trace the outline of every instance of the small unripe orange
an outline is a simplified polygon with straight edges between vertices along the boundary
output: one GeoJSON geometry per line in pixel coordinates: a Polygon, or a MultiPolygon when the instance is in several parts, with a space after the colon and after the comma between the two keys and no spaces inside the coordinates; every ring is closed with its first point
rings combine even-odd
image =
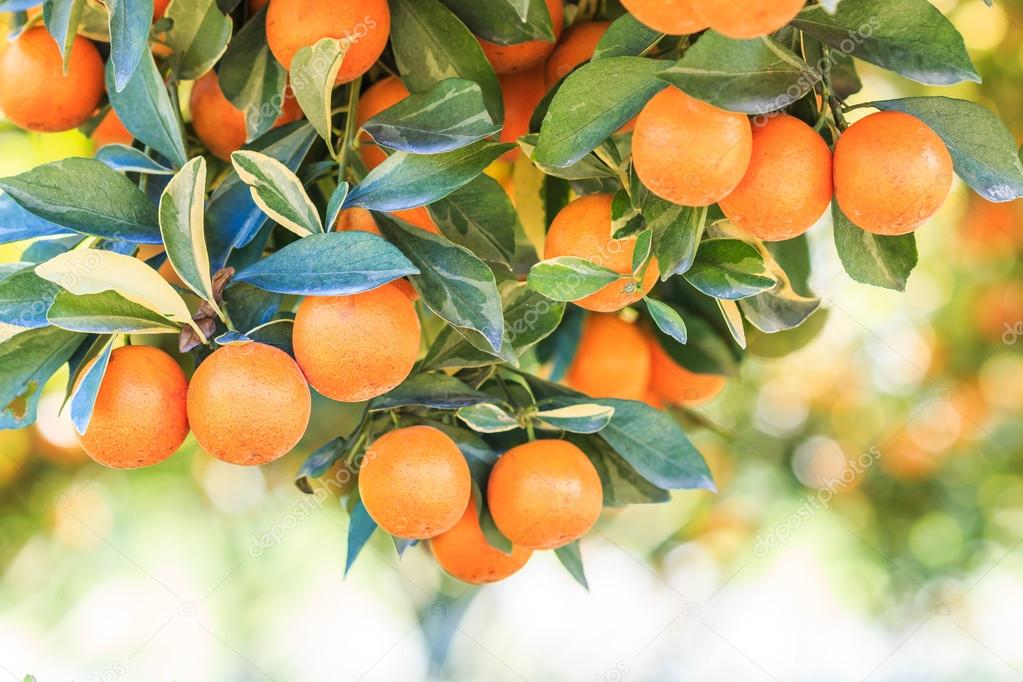
{"type": "Polygon", "coordinates": [[[312,386],[324,396],[343,402],[361,402],[386,393],[402,382],[410,373],[420,349],[421,333],[419,320],[414,306],[407,296],[392,283],[369,291],[348,296],[306,297],[300,305],[295,320],[293,339],[295,354],[299,365],[312,386]]]}
{"type": "MultiPolygon", "coordinates": [[[[625,275],[632,274],[632,260],[636,243],[635,235],[618,240],[611,237],[611,216],[612,196],[607,194],[595,194],[581,197],[565,206],[554,219],[546,236],[544,258],[569,257],[585,258],[595,264],[625,275]]],[[[659,273],[656,258],[650,261],[640,285],[630,278],[610,283],[595,293],[574,302],[581,307],[598,312],[614,312],[641,299],[655,286],[659,273]]]]}
{"type": "Polygon", "coordinates": [[[392,431],[378,438],[367,451],[361,464],[358,483],[361,501],[374,521],[387,532],[398,537],[413,539],[432,538],[452,528],[462,516],[471,496],[471,479],[468,465],[454,441],[440,430],[427,426],[413,426],[392,431]]]}
{"type": "Polygon", "coordinates": [[[951,157],[941,138],[923,122],[909,114],[883,111],[868,116],[853,124],[841,135],[835,148],[834,167],[835,195],[841,209],[852,222],[865,230],[882,235],[899,235],[913,231],[936,213],[947,198],[953,179],[953,165],[951,157]]]}
{"type": "Polygon", "coordinates": [[[749,167],[752,151],[752,128],[746,116],[723,110],[689,96],[677,88],[669,86],[653,97],[645,106],[637,118],[632,147],[635,171],[646,187],[663,199],[683,206],[706,206],[722,200],[737,187],[749,167]]]}
{"type": "Polygon", "coordinates": [[[534,549],[553,549],[569,544],[589,531],[599,518],[603,502],[602,484],[594,466],[580,449],[565,440],[537,440],[512,448],[502,455],[494,466],[488,484],[488,505],[496,525],[513,544],[534,549]]]}
{"type": "Polygon", "coordinates": [[[259,465],[275,460],[292,450],[304,434],[310,417],[311,399],[308,385],[295,361],[284,351],[262,343],[251,342],[232,344],[220,347],[202,362],[194,373],[188,392],[188,416],[195,438],[207,453],[228,463],[243,465],[259,465]]]}
{"type": "Polygon", "coordinates": [[[79,437],[83,448],[94,461],[109,467],[123,469],[149,466],[165,460],[179,448],[189,432],[186,404],[188,383],[184,373],[171,356],[157,348],[146,346],[123,346],[112,351],[85,434],[79,437]]]}
{"type": "Polygon", "coordinates": [[[533,550],[513,545],[511,554],[506,554],[491,546],[487,541],[480,527],[475,502],[471,499],[462,517],[454,527],[430,540],[430,548],[437,562],[447,573],[464,582],[472,584],[486,584],[503,580],[518,571],[528,562],[533,550]]]}
{"type": "Polygon", "coordinates": [[[752,236],[768,241],[779,241],[794,238],[804,233],[819,219],[829,206],[833,196],[832,152],[822,138],[809,126],[794,117],[782,114],[768,118],[764,123],[753,127],[752,158],[745,175],[737,188],[719,203],[723,212],[734,224],[752,236]]]}
{"type": "Polygon", "coordinates": [[[0,109],[13,124],[28,130],[43,132],[58,132],[78,127],[91,117],[96,110],[104,91],[104,64],[97,49],[89,39],[77,36],[73,39],[67,75],[63,73],[62,57],[55,41],[44,27],[34,27],[25,31],[0,51],[0,109]]]}

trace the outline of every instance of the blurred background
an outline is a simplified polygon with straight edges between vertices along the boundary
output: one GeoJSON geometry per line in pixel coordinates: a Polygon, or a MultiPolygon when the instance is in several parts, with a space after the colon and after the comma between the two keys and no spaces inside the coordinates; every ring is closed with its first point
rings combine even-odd
{"type": "MultiPolygon", "coordinates": [[[[199,452],[192,441],[160,467],[125,474],[93,465],[78,448],[67,414],[58,417],[66,377],[58,376],[42,403],[36,428],[0,434],[0,678],[51,680],[679,680],[1023,680],[1023,674],[1023,387],[1023,209],[1017,204],[987,205],[959,183],[942,213],[918,233],[922,261],[904,295],[853,283],[838,264],[827,221],[813,230],[814,287],[827,306],[819,335],[794,354],[775,359],[766,339],[721,396],[698,412],[705,427],[691,433],[710,463],[721,492],[676,493],[671,503],[607,513],[583,545],[590,591],[575,584],[550,553],[537,554],[525,569],[502,584],[476,591],[442,576],[421,546],[399,560],[389,540],[378,533],[343,580],[347,518],[333,494],[301,495],[292,482],[304,454],[339,431],[348,415],[323,403],[301,451],[262,469],[233,468],[199,452]]],[[[962,31],[985,82],[941,91],[986,104],[1023,138],[1023,1],[935,1],[962,31]]],[[[92,154],[91,142],[79,134],[28,135],[0,123],[0,176],[61,157],[92,154]]],[[[862,65],[865,88],[852,102],[921,94],[921,86],[862,65]]],[[[0,246],[0,261],[16,260],[24,244],[0,246]]]]}

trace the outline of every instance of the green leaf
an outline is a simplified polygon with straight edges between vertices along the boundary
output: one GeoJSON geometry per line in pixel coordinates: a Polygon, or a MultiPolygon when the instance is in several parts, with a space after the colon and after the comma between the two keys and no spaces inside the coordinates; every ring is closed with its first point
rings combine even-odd
{"type": "Polygon", "coordinates": [[[175,271],[190,289],[217,310],[218,306],[214,294],[209,257],[205,240],[205,215],[206,161],[201,157],[197,157],[185,165],[167,185],[161,198],[159,209],[161,232],[169,261],[175,271]]]}
{"type": "Polygon", "coordinates": [[[294,320],[287,318],[275,319],[250,329],[245,335],[253,341],[263,343],[276,347],[293,356],[293,334],[294,320]]]}
{"type": "Polygon", "coordinates": [[[660,77],[690,95],[723,109],[750,114],[764,114],[784,108],[806,95],[821,79],[821,75],[794,53],[772,38],[765,37],[748,40],[732,40],[712,31],[706,31],[677,63],[661,72],[660,77]]]}
{"type": "Polygon", "coordinates": [[[774,277],[767,271],[763,256],[752,244],[737,239],[709,239],[702,243],[692,266],[685,276],[686,280],[695,288],[706,295],[727,300],[737,300],[749,297],[773,288],[777,283],[774,277]]]}
{"type": "Polygon", "coordinates": [[[327,296],[344,296],[371,290],[401,277],[418,274],[419,270],[393,245],[373,234],[359,231],[347,231],[312,235],[293,242],[235,274],[233,281],[247,282],[264,290],[287,294],[327,296]]]}
{"type": "Polygon", "coordinates": [[[747,345],[745,330],[741,310],[736,302],[718,299],[715,299],[729,332],[736,343],[740,348],[745,349],[747,345]]]}
{"type": "Polygon", "coordinates": [[[670,500],[669,492],[655,486],[644,478],[606,443],[598,437],[589,437],[572,439],[587,455],[596,469],[601,480],[603,495],[603,506],[608,507],[624,507],[634,504],[650,504],[663,503],[670,500]]]}
{"type": "Polygon", "coordinates": [[[496,405],[488,403],[483,403],[457,409],[456,416],[473,430],[482,433],[501,433],[521,428],[519,422],[512,416],[496,405]]]}
{"type": "Polygon", "coordinates": [[[685,207],[670,203],[650,194],[644,202],[643,211],[648,226],[652,229],[654,237],[654,253],[657,258],[662,281],[666,281],[675,275],[687,273],[695,261],[703,234],[708,209],[685,207]]]}
{"type": "Polygon", "coordinates": [[[445,410],[452,410],[484,403],[499,402],[494,397],[472,388],[457,378],[439,372],[417,374],[407,379],[398,386],[382,396],[375,398],[371,403],[369,409],[375,411],[385,410],[401,407],[414,406],[445,410]]]}
{"type": "Polygon", "coordinates": [[[84,371],[76,389],[74,389],[70,398],[70,415],[73,427],[80,436],[86,433],[98,395],[109,361],[115,337],[110,336],[95,362],[84,371]]]}
{"type": "Polygon", "coordinates": [[[69,331],[102,334],[176,334],[181,331],[182,323],[172,321],[160,314],[113,291],[82,295],[75,295],[61,289],[56,295],[47,315],[48,323],[69,331]]]}
{"type": "Polygon", "coordinates": [[[652,252],[653,236],[652,230],[648,229],[644,229],[637,235],[636,239],[632,262],[632,269],[634,276],[640,277],[647,265],[652,252]]]}
{"type": "Polygon", "coordinates": [[[647,27],[634,18],[632,14],[626,13],[613,22],[597,44],[592,57],[592,61],[613,57],[626,56],[638,56],[643,54],[660,40],[664,34],[655,31],[647,27]]]}
{"type": "Polygon", "coordinates": [[[59,290],[58,286],[39,277],[34,273],[34,265],[27,263],[0,264],[0,305],[0,323],[26,328],[37,328],[48,324],[46,317],[49,308],[59,290]]]}
{"type": "Polygon", "coordinates": [[[148,39],[153,17],[153,0],[109,0],[107,4],[109,11],[109,28],[111,49],[110,56],[113,67],[115,89],[119,92],[123,90],[131,79],[140,63],[143,54],[149,52],[148,39]]]}
{"type": "Polygon", "coordinates": [[[439,82],[427,92],[414,93],[368,120],[362,127],[380,145],[396,150],[422,154],[432,154],[455,150],[492,135],[501,130],[501,126],[495,125],[485,106],[481,88],[477,83],[460,78],[451,78],[439,82]]]}
{"type": "Polygon", "coordinates": [[[254,140],[273,127],[282,110],[288,73],[271,54],[266,39],[266,9],[262,8],[245,23],[230,42],[221,61],[218,71],[219,82],[224,95],[237,108],[245,113],[247,139],[254,140]]]}
{"type": "Polygon", "coordinates": [[[683,346],[673,339],[662,335],[656,335],[657,342],[676,363],[692,372],[706,374],[734,375],[738,368],[736,355],[729,340],[705,319],[694,312],[687,316],[687,343],[683,346]]]}
{"type": "Polygon", "coordinates": [[[514,205],[499,183],[488,175],[479,175],[466,185],[428,206],[429,213],[443,234],[454,242],[466,247],[485,260],[510,266],[515,253],[515,229],[517,218],[514,205]]]}
{"type": "Polygon", "coordinates": [[[477,35],[491,42],[502,45],[516,44],[536,40],[555,41],[556,37],[552,27],[550,15],[544,0],[524,0],[523,4],[526,8],[526,15],[522,18],[514,0],[493,0],[486,2],[475,0],[442,0],[446,5],[477,35]]]}
{"type": "Polygon", "coordinates": [[[290,74],[295,97],[300,107],[321,138],[325,140],[330,151],[334,153],[332,138],[332,95],[338,72],[344,59],[345,49],[340,40],[327,37],[320,40],[313,45],[301,48],[295,54],[290,67],[290,74]]]}
{"type": "Polygon", "coordinates": [[[872,106],[885,110],[901,111],[917,117],[930,127],[943,139],[953,159],[956,173],[972,188],[987,200],[995,202],[1007,202],[1023,196],[1023,165],[1017,152],[1014,136],[1000,119],[985,107],[970,101],[934,96],[873,102],[872,106]]]}
{"type": "Polygon", "coordinates": [[[397,65],[404,82],[412,92],[425,92],[442,80],[455,77],[479,83],[486,105],[493,121],[504,121],[501,87],[496,75],[476,38],[454,14],[438,0],[392,0],[390,4],[391,16],[391,43],[397,65]]]}
{"type": "Polygon", "coordinates": [[[792,329],[801,325],[820,308],[820,298],[801,296],[786,286],[774,291],[770,291],[738,302],[749,323],[764,333],[775,333],[792,329]]]}
{"type": "Polygon", "coordinates": [[[84,339],[82,335],[53,327],[43,327],[19,333],[0,343],[0,429],[18,429],[32,424],[36,418],[36,409],[44,384],[72,355],[84,339]]]}
{"type": "Polygon", "coordinates": [[[377,528],[377,524],[373,521],[361,500],[358,500],[350,513],[347,540],[346,558],[344,574],[347,575],[358,555],[377,528]]]}
{"type": "Polygon", "coordinates": [[[165,43],[173,50],[169,60],[179,80],[194,80],[208,72],[224,53],[231,38],[233,21],[219,9],[217,0],[175,0],[166,9],[166,17],[173,23],[165,38],[165,43]]]}
{"type": "Polygon", "coordinates": [[[487,266],[468,250],[423,230],[403,223],[383,213],[376,213],[375,218],[382,233],[399,248],[421,273],[409,278],[429,309],[455,327],[479,332],[496,352],[500,350],[503,342],[505,325],[494,274],[487,266]]]}
{"type": "Polygon", "coordinates": [[[840,3],[833,15],[820,5],[807,7],[792,21],[793,25],[834,48],[922,83],[933,85],[949,85],[965,81],[980,82],[980,78],[971,62],[962,37],[953,25],[928,0],[857,0],[840,3]]]}
{"type": "Polygon", "coordinates": [[[687,343],[687,331],[685,323],[681,315],[671,305],[649,298],[645,299],[650,316],[660,331],[666,334],[682,344],[687,343]]]}
{"type": "Polygon", "coordinates": [[[331,230],[336,223],[350,190],[349,182],[345,181],[341,181],[332,194],[328,202],[326,213],[326,218],[324,223],[328,231],[331,230]]]}
{"type": "Polygon", "coordinates": [[[614,408],[589,402],[585,398],[581,398],[574,404],[565,405],[566,399],[558,400],[557,406],[542,409],[534,414],[533,418],[543,427],[556,430],[561,430],[578,434],[592,434],[600,431],[610,424],[614,414],[614,408]]]}
{"type": "Polygon", "coordinates": [[[269,156],[253,151],[235,151],[231,156],[233,166],[240,179],[250,187],[252,200],[271,218],[282,226],[301,237],[325,232],[318,211],[307,194],[299,178],[284,164],[269,156]]]}
{"type": "Polygon", "coordinates": [[[148,48],[144,53],[132,77],[120,91],[116,89],[114,81],[114,66],[112,61],[108,63],[106,71],[106,88],[112,106],[127,130],[138,140],[156,150],[177,167],[183,166],[187,159],[178,110],[171,101],[166,86],[148,48]]]}
{"type": "Polygon", "coordinates": [[[99,160],[81,158],[69,158],[38,166],[19,175],[0,178],[0,188],[26,210],[41,218],[75,231],[108,239],[153,244],[161,243],[156,209],[145,194],[125,176],[111,169],[99,160]]]}
{"type": "Polygon", "coordinates": [[[876,235],[860,228],[849,220],[834,201],[832,208],[835,245],[844,268],[851,278],[862,283],[904,292],[910,274],[917,264],[918,259],[915,235],[886,236],[876,235]]]}
{"type": "Polygon", "coordinates": [[[559,561],[570,574],[584,589],[589,590],[588,582],[585,573],[579,542],[578,540],[553,550],[559,561]]]}
{"type": "Polygon", "coordinates": [[[521,136],[517,141],[520,148],[526,156],[532,160],[535,167],[547,175],[568,180],[604,179],[609,178],[617,180],[618,174],[597,158],[593,153],[587,154],[577,162],[564,167],[558,167],[537,163],[533,157],[536,144],[539,138],[538,133],[521,136]]]}
{"type": "Polygon", "coordinates": [[[76,34],[82,11],[84,0],[46,0],[43,4],[44,23],[49,33],[53,37],[62,56],[63,74],[67,76],[72,46],[76,34]]]}
{"type": "Polygon", "coordinates": [[[346,440],[340,437],[332,440],[312,452],[304,461],[295,477],[295,485],[303,492],[307,494],[313,494],[313,490],[309,482],[309,478],[319,478],[328,472],[348,451],[348,444],[346,440]]]}
{"type": "Polygon", "coordinates": [[[542,261],[531,268],[528,277],[528,284],[534,290],[555,301],[575,301],[597,292],[604,287],[623,278],[621,274],[583,258],[573,257],[558,257],[542,261]]]}
{"type": "Polygon", "coordinates": [[[474,180],[488,165],[510,149],[514,145],[480,141],[456,150],[437,154],[424,155],[396,152],[369,173],[348,195],[345,206],[357,206],[380,211],[396,211],[430,204],[445,197],[474,180]]]}
{"type": "Polygon", "coordinates": [[[649,100],[667,84],[656,76],[665,67],[665,62],[636,57],[611,57],[583,65],[566,78],[553,99],[540,131],[540,135],[533,157],[536,163],[565,168],[577,162],[637,114],[649,100]]]}
{"type": "Polygon", "coordinates": [[[174,175],[174,170],[155,161],[140,150],[124,144],[112,143],[103,146],[94,153],[94,158],[102,162],[114,170],[124,173],[129,172],[158,175],[174,175]]]}

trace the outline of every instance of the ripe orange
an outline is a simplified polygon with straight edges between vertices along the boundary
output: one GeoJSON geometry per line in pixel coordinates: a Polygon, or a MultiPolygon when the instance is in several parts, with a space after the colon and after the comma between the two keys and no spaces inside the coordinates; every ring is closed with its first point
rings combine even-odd
{"type": "Polygon", "coordinates": [[[358,2],[337,2],[333,0],[273,0],[268,7],[266,18],[266,35],[270,50],[281,64],[289,70],[294,56],[301,48],[312,45],[326,37],[341,39],[348,46],[336,80],[336,84],[348,83],[368,71],[379,58],[387,44],[390,30],[390,15],[387,0],[362,0],[358,2]]]}
{"type": "Polygon", "coordinates": [[[513,545],[511,554],[506,554],[489,545],[480,527],[475,502],[471,498],[462,517],[452,528],[430,540],[430,547],[435,559],[447,573],[464,582],[472,584],[484,584],[500,581],[517,572],[528,562],[533,550],[513,545]]]}
{"type": "Polygon", "coordinates": [[[753,128],[752,158],[746,173],[738,187],[719,204],[726,216],[742,230],[762,240],[777,241],[793,238],[806,232],[822,215],[829,206],[833,196],[832,153],[825,141],[808,125],[796,118],[783,114],[768,118],[766,122],[753,128]]]}
{"type": "MultiPolygon", "coordinates": [[[[499,141],[514,143],[522,136],[528,134],[530,120],[534,110],[546,92],[542,68],[538,67],[529,71],[510,73],[499,77],[504,105],[504,116],[503,127],[500,133],[499,141]]],[[[517,147],[500,157],[505,161],[513,161],[520,154],[521,149],[517,147]]]]}
{"type": "MultiPolygon", "coordinates": [[[[190,108],[193,128],[204,145],[216,156],[226,161],[230,160],[231,153],[241,148],[245,143],[247,136],[245,114],[231,103],[222,92],[217,74],[211,70],[195,82],[190,98],[190,108]]],[[[284,100],[281,114],[274,123],[275,127],[298,120],[303,114],[294,96],[287,96],[284,100]]]]}
{"type": "Polygon", "coordinates": [[[842,134],[835,147],[834,166],[835,194],[841,209],[852,222],[865,230],[882,235],[898,235],[913,231],[936,213],[947,197],[953,180],[953,164],[946,146],[937,134],[917,118],[901,112],[877,112],[857,121],[842,134]]]}
{"type": "Polygon", "coordinates": [[[603,499],[602,483],[594,466],[580,449],[565,440],[537,440],[510,449],[500,457],[492,470],[488,485],[488,504],[496,525],[513,544],[534,549],[552,549],[563,546],[581,537],[594,526],[600,515],[603,499]]]}
{"type": "Polygon", "coordinates": [[[196,439],[206,452],[228,463],[243,465],[258,465],[273,461],[290,451],[304,435],[310,417],[311,399],[307,382],[295,361],[284,351],[262,343],[251,342],[222,346],[204,360],[194,373],[188,391],[188,416],[196,439]]]}
{"type": "Polygon", "coordinates": [[[780,29],[789,23],[805,5],[805,0],[771,0],[767,2],[763,0],[698,0],[691,3],[693,9],[701,20],[717,32],[734,39],[749,39],[767,35],[780,29]]]}
{"type": "Polygon", "coordinates": [[[650,377],[651,360],[646,340],[637,327],[612,314],[590,314],[584,323],[579,345],[566,377],[566,383],[573,388],[589,396],[599,398],[617,398],[629,400],[642,400],[646,394],[650,377]]]}
{"type": "Polygon", "coordinates": [[[969,253],[976,255],[1009,255],[1020,250],[1023,243],[1023,211],[1018,202],[994,203],[974,194],[961,224],[962,232],[969,253]]]}
{"type": "Polygon", "coordinates": [[[698,16],[696,6],[703,0],[622,0],[622,5],[641,23],[657,31],[673,35],[686,35],[702,31],[708,27],[708,23],[698,16]]]}
{"type": "MultiPolygon", "coordinates": [[[[409,91],[401,80],[394,76],[389,76],[371,85],[361,94],[357,109],[356,120],[357,126],[361,128],[368,120],[409,96],[409,91]]],[[[387,159],[387,154],[379,147],[373,143],[370,135],[364,131],[359,136],[360,143],[359,148],[360,156],[367,170],[371,170],[387,159]]]]}
{"type": "Polygon", "coordinates": [[[501,45],[478,38],[484,52],[497,74],[504,74],[530,70],[535,67],[540,66],[553,50],[558,39],[562,32],[564,24],[564,11],[563,0],[545,0],[551,19],[551,24],[555,37],[555,41],[534,40],[521,43],[506,45],[501,45]]]}
{"type": "Polygon", "coordinates": [[[648,339],[651,362],[650,375],[650,390],[661,402],[673,405],[699,405],[711,401],[725,386],[725,376],[694,373],[678,364],[674,361],[651,334],[648,339]]]}
{"type": "Polygon", "coordinates": [[[64,76],[61,55],[56,43],[44,27],[27,29],[0,51],[0,109],[12,123],[24,129],[43,132],[57,132],[75,128],[90,118],[97,108],[104,91],[104,66],[101,56],[92,42],[79,36],[75,36],[72,46],[68,73],[64,76]]]}
{"type": "Polygon", "coordinates": [[[154,0],[154,11],[153,15],[155,20],[160,18],[164,16],[166,10],[171,0],[154,0]]]}
{"type": "Polygon", "coordinates": [[[293,334],[294,351],[299,365],[312,386],[323,395],[342,402],[361,402],[386,393],[402,382],[410,373],[420,349],[421,336],[420,323],[413,304],[398,287],[388,284],[373,290],[349,296],[306,297],[300,305],[296,316],[293,334]]]}
{"type": "Polygon", "coordinates": [[[669,86],[653,97],[638,116],[633,137],[633,162],[637,175],[651,192],[668,201],[685,206],[705,206],[721,201],[737,187],[749,166],[752,152],[752,129],[746,116],[722,110],[689,96],[676,88],[669,86]]]}
{"type": "Polygon", "coordinates": [[[134,139],[132,135],[125,127],[115,111],[111,108],[94,130],[91,136],[96,148],[115,143],[127,145],[131,145],[134,139]]]}
{"type": "MultiPolygon", "coordinates": [[[[354,207],[342,210],[338,217],[335,227],[336,231],[346,231],[353,230],[369,232],[381,236],[380,231],[372,214],[369,210],[358,207],[354,207]]],[[[391,212],[392,215],[414,226],[437,235],[441,234],[425,206],[391,212]]]]}
{"type": "Polygon", "coordinates": [[[561,40],[547,61],[545,68],[545,83],[548,89],[570,73],[578,66],[591,58],[596,46],[610,25],[608,21],[593,21],[573,25],[566,30],[561,40]]]}
{"type": "MultiPolygon", "coordinates": [[[[636,242],[635,235],[620,240],[611,238],[611,211],[612,197],[608,194],[593,194],[576,199],[561,210],[552,223],[546,237],[544,259],[568,256],[584,258],[595,264],[625,275],[632,273],[632,260],[636,242]]],[[[659,275],[656,259],[652,259],[646,271],[641,286],[631,279],[614,282],[592,294],[574,302],[579,306],[595,312],[613,312],[638,301],[653,288],[659,275]]]]}
{"type": "Polygon", "coordinates": [[[188,434],[189,428],[186,406],[188,383],[184,373],[171,356],[157,348],[146,346],[125,346],[113,350],[95,402],[93,412],[85,434],[79,437],[82,447],[93,460],[108,467],[126,469],[154,465],[166,459],[178,449],[188,434]]]}
{"type": "Polygon", "coordinates": [[[380,437],[370,447],[362,460],[358,481],[360,498],[373,520],[387,532],[398,537],[413,539],[432,538],[450,529],[460,520],[471,497],[471,480],[469,468],[455,442],[440,430],[427,426],[412,426],[391,431],[380,437]]]}

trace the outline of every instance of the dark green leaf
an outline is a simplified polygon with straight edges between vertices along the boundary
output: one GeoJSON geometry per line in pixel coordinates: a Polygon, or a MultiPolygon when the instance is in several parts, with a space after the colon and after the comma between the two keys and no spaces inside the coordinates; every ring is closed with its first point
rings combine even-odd
{"type": "Polygon", "coordinates": [[[166,34],[165,41],[172,51],[170,62],[179,80],[194,80],[208,72],[224,53],[232,34],[232,20],[219,9],[216,0],[175,0],[166,10],[166,16],[172,23],[172,27],[166,34]]]}
{"type": "Polygon", "coordinates": [[[312,494],[313,490],[309,482],[309,478],[319,478],[328,472],[346,453],[348,449],[348,443],[342,438],[338,437],[313,451],[304,461],[295,477],[295,485],[306,494],[312,494]]]}
{"type": "Polygon", "coordinates": [[[99,392],[109,361],[115,337],[111,336],[93,364],[83,371],[80,382],[70,398],[70,417],[75,430],[80,435],[86,433],[99,392]]]}
{"type": "Polygon", "coordinates": [[[644,203],[643,210],[647,225],[652,229],[654,237],[654,253],[658,260],[661,280],[666,281],[673,276],[686,273],[693,265],[703,234],[707,209],[685,207],[667,202],[650,194],[644,203]]]}
{"type": "Polygon", "coordinates": [[[4,193],[0,193],[0,245],[37,237],[69,234],[76,235],[71,230],[41,218],[25,210],[11,197],[4,193]]]}
{"type": "Polygon", "coordinates": [[[344,50],[340,40],[335,38],[325,37],[314,44],[299,49],[292,60],[290,71],[295,97],[306,117],[326,143],[330,152],[334,153],[332,138],[332,95],[336,80],[336,76],[343,62],[344,50]]]}
{"type": "Polygon", "coordinates": [[[358,555],[377,528],[376,522],[371,518],[362,501],[358,499],[350,514],[349,521],[345,568],[344,572],[346,576],[358,555]]]}
{"type": "Polygon", "coordinates": [[[23,208],[39,217],[72,230],[109,239],[151,244],[161,243],[156,209],[145,194],[125,176],[111,169],[99,160],[80,158],[68,158],[63,160],[41,165],[21,174],[0,179],[0,187],[23,208]]]}
{"type": "Polygon", "coordinates": [[[376,411],[411,406],[427,407],[438,409],[451,410],[478,404],[496,402],[492,396],[472,388],[456,378],[442,373],[421,373],[411,377],[394,389],[371,402],[370,409],[376,411]]]}
{"type": "Polygon", "coordinates": [[[149,50],[145,50],[131,78],[121,91],[115,90],[113,61],[109,62],[106,71],[106,86],[111,105],[127,130],[138,140],[156,150],[177,167],[182,166],[187,160],[178,111],[172,103],[164,82],[149,50]]]}
{"type": "Polygon", "coordinates": [[[137,303],[130,301],[114,291],[93,294],[75,295],[62,289],[56,296],[47,314],[49,324],[71,331],[105,334],[126,333],[142,334],[155,333],[179,333],[182,324],[170,320],[156,312],[137,303]]]}
{"type": "Polygon", "coordinates": [[[515,229],[517,217],[514,207],[504,190],[497,181],[487,175],[480,175],[466,185],[429,206],[429,213],[443,234],[456,243],[466,247],[485,260],[510,266],[515,250],[515,229]]]}
{"type": "Polygon", "coordinates": [[[773,288],[777,283],[773,276],[768,272],[762,255],[754,246],[744,241],[732,239],[709,239],[702,243],[692,266],[685,274],[686,280],[694,287],[706,295],[727,300],[737,300],[749,297],[773,288]]]}
{"type": "Polygon", "coordinates": [[[111,41],[110,59],[113,64],[114,80],[116,91],[122,91],[134,74],[144,53],[149,52],[148,39],[153,17],[153,0],[110,0],[107,4],[109,11],[109,29],[111,41]]]}
{"type": "Polygon", "coordinates": [[[948,85],[966,81],[980,82],[980,78],[971,62],[962,37],[953,25],[928,0],[858,0],[841,2],[832,15],[822,5],[809,6],[792,21],[793,25],[836,49],[923,83],[933,85],[948,85]]]}
{"type": "Polygon", "coordinates": [[[665,35],[652,30],[636,20],[632,14],[626,13],[614,21],[597,44],[591,59],[594,61],[611,57],[628,56],[640,56],[665,35]]]}
{"type": "Polygon", "coordinates": [[[94,158],[101,161],[113,169],[120,172],[134,172],[157,175],[172,175],[175,171],[153,160],[143,152],[133,147],[116,143],[101,146],[94,154],[94,158]]]}
{"type": "Polygon", "coordinates": [[[286,165],[267,155],[254,151],[242,150],[231,153],[232,164],[238,177],[251,188],[252,199],[269,217],[282,226],[300,236],[323,233],[324,229],[319,213],[306,192],[301,181],[286,165]]]}
{"type": "Polygon", "coordinates": [[[65,76],[68,70],[72,46],[80,20],[84,0],[46,0],[43,4],[43,10],[44,22],[48,31],[55,41],[62,56],[64,72],[65,76]]]}
{"type": "Polygon", "coordinates": [[[682,316],[670,305],[650,298],[646,298],[647,307],[651,318],[660,330],[682,344],[687,343],[687,330],[682,316]]]}
{"type": "Polygon", "coordinates": [[[503,45],[522,43],[534,40],[554,41],[556,37],[552,29],[551,18],[544,0],[523,0],[526,7],[526,16],[522,18],[514,0],[490,0],[484,3],[477,0],[442,0],[474,33],[491,42],[503,45]]]}
{"type": "Polygon", "coordinates": [[[858,282],[900,291],[904,291],[910,274],[915,267],[918,259],[915,235],[886,236],[876,235],[854,225],[839,208],[837,202],[833,202],[834,241],[841,261],[848,275],[858,282]]]}
{"type": "Polygon", "coordinates": [[[625,507],[632,504],[664,503],[670,500],[669,492],[655,486],[644,478],[606,443],[598,437],[588,437],[575,440],[570,438],[587,454],[600,476],[603,493],[603,503],[605,507],[625,507]]]}
{"type": "Polygon", "coordinates": [[[0,429],[17,429],[30,425],[35,421],[37,404],[44,384],[73,354],[83,339],[82,335],[53,327],[43,327],[18,333],[0,344],[0,429]]]}
{"type": "Polygon", "coordinates": [[[237,108],[244,112],[248,140],[256,139],[272,127],[282,111],[288,72],[274,58],[267,45],[265,28],[266,8],[261,8],[233,37],[221,61],[218,72],[219,82],[224,95],[237,108]]]}
{"type": "Polygon", "coordinates": [[[806,95],[821,78],[820,74],[790,50],[772,38],[765,37],[748,40],[732,40],[712,31],[706,31],[677,63],[661,72],[660,77],[692,96],[723,109],[750,114],[764,114],[784,108],[806,95]]]}
{"type": "Polygon", "coordinates": [[[575,301],[592,294],[624,277],[617,272],[593,263],[587,259],[575,257],[558,257],[538,263],[531,268],[528,278],[528,284],[534,290],[555,301],[575,301]]]}
{"type": "Polygon", "coordinates": [[[578,583],[587,590],[589,589],[580,549],[579,541],[576,541],[554,550],[558,559],[565,568],[578,583]]]}
{"type": "Polygon", "coordinates": [[[35,275],[33,264],[28,263],[1,264],[0,277],[0,322],[26,328],[35,328],[49,324],[46,318],[47,312],[60,287],[35,275]]]}

